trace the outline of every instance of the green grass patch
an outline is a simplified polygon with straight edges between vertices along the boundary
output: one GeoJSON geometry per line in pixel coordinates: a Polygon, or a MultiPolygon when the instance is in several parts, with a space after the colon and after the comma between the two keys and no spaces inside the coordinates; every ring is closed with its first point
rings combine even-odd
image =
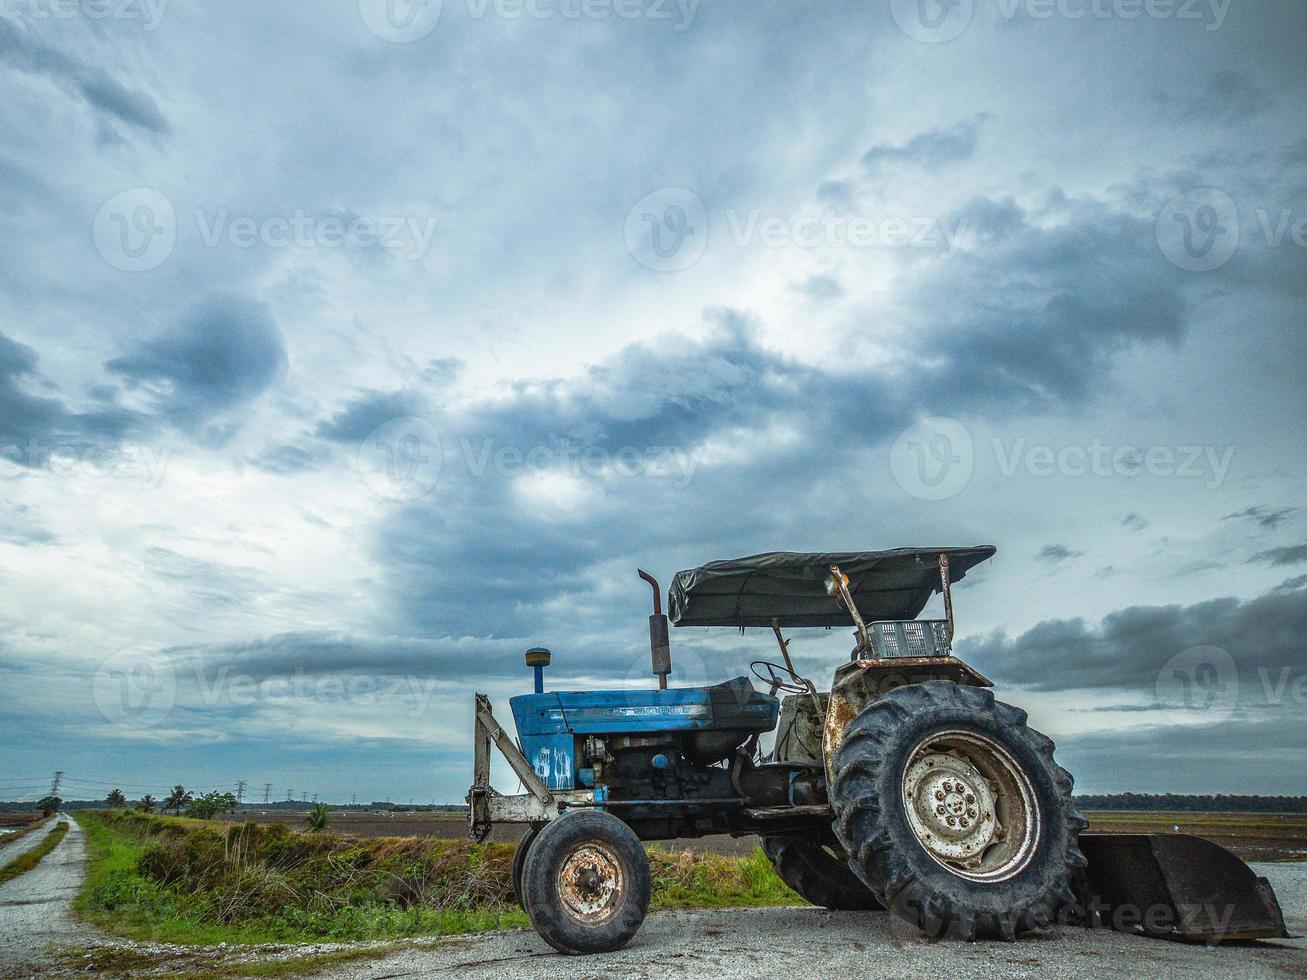
{"type": "MultiPolygon", "coordinates": [[[[99,927],[129,938],[187,944],[361,941],[458,934],[529,925],[513,893],[511,875],[513,844],[410,838],[366,838],[293,831],[282,825],[229,824],[146,815],[131,811],[83,811],[77,815],[86,835],[89,860],[87,880],[74,908],[99,927]]],[[[761,850],[743,858],[653,849],[653,908],[719,907],[796,904],[801,901],[780,882],[761,850]]]]}
{"type": "Polygon", "coordinates": [[[46,836],[42,841],[29,851],[0,868],[0,884],[3,884],[34,868],[44,856],[54,849],[67,833],[69,826],[66,821],[60,821],[46,836]]]}

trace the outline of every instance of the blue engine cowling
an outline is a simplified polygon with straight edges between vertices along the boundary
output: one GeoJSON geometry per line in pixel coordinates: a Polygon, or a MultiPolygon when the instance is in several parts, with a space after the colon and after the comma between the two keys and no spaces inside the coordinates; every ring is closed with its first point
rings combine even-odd
{"type": "Polygon", "coordinates": [[[692,688],[563,692],[521,695],[510,700],[520,742],[527,759],[549,788],[562,790],[579,788],[590,784],[578,760],[578,745],[588,737],[675,735],[687,757],[704,766],[727,758],[751,736],[772,730],[778,721],[779,703],[775,697],[755,691],[747,678],[739,677],[719,685],[692,688]]]}

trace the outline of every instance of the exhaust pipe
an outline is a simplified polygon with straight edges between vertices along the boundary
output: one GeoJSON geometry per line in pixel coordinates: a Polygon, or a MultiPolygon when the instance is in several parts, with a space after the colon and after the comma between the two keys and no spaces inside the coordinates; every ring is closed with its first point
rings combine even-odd
{"type": "Polygon", "coordinates": [[[671,670],[669,631],[669,622],[667,616],[663,614],[661,602],[661,591],[657,580],[645,571],[637,569],[639,576],[651,585],[653,592],[653,615],[649,617],[651,653],[653,673],[657,677],[660,691],[667,689],[667,677],[671,670]]]}

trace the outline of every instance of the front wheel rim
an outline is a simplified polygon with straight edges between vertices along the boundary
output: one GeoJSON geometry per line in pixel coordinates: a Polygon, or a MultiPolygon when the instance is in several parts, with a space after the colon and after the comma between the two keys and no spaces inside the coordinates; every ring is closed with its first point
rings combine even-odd
{"type": "Polygon", "coordinates": [[[567,854],[559,869],[556,885],[563,907],[570,916],[589,925],[600,923],[611,917],[620,905],[624,892],[625,878],[623,864],[617,854],[601,843],[589,842],[575,848],[567,854]]]}
{"type": "Polygon", "coordinates": [[[971,881],[1001,881],[1016,875],[1030,862],[1041,836],[1041,819],[1031,781],[1012,756],[999,742],[978,733],[958,730],[935,733],[921,740],[909,754],[903,778],[902,797],[908,823],[919,844],[932,859],[953,874],[971,881]]]}

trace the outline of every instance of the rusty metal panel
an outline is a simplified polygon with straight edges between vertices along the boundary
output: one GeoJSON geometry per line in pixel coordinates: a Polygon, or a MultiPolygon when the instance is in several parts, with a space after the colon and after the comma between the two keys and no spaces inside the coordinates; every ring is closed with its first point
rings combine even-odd
{"type": "Polygon", "coordinates": [[[1078,924],[1172,940],[1211,944],[1288,936],[1281,910],[1267,879],[1259,877],[1235,855],[1210,841],[1184,834],[1108,834],[1088,833],[1080,835],[1080,844],[1089,864],[1074,884],[1077,904],[1070,919],[1078,924]]]}

